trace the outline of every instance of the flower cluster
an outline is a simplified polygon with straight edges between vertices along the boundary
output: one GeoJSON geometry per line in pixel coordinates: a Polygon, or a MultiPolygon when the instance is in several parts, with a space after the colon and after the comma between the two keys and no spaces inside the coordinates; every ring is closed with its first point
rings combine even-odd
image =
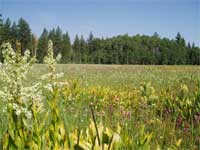
{"type": "Polygon", "coordinates": [[[18,48],[15,52],[9,43],[4,43],[1,47],[4,60],[3,65],[1,62],[0,67],[0,80],[2,85],[3,85],[1,89],[0,90],[0,100],[4,101],[6,106],[4,111],[14,111],[16,116],[20,116],[24,115],[27,119],[31,119],[32,113],[30,109],[31,106],[35,106],[37,109],[35,110],[39,112],[43,110],[42,109],[43,104],[42,101],[42,95],[41,84],[39,83],[29,87],[25,87],[23,84],[23,80],[27,78],[27,74],[31,67],[35,61],[35,57],[31,58],[30,53],[27,49],[22,57],[21,52],[22,51],[18,48]]]}
{"type": "Polygon", "coordinates": [[[63,76],[64,75],[61,71],[61,73],[56,73],[56,69],[55,65],[59,62],[61,58],[61,54],[58,54],[56,58],[54,58],[53,47],[53,42],[50,40],[49,39],[48,46],[48,53],[46,57],[44,59],[44,63],[48,65],[49,69],[49,73],[42,76],[41,75],[41,80],[46,81],[48,81],[43,87],[47,90],[52,92],[55,87],[61,87],[68,84],[69,83],[59,82],[55,81],[63,76]]]}
{"type": "Polygon", "coordinates": [[[54,60],[53,47],[53,42],[50,40],[48,44],[48,55],[44,58],[44,62],[48,65],[49,69],[49,73],[42,76],[40,81],[26,88],[23,83],[27,76],[28,71],[30,70],[32,66],[35,61],[35,57],[31,58],[30,53],[27,49],[24,54],[25,55],[21,55],[20,46],[16,46],[17,48],[15,52],[9,43],[4,43],[1,48],[4,60],[3,64],[0,62],[0,80],[2,87],[0,90],[0,100],[5,102],[5,106],[6,106],[4,111],[9,112],[14,111],[16,116],[21,116],[30,119],[33,114],[32,110],[39,113],[43,111],[44,107],[43,108],[44,93],[43,95],[44,89],[48,91],[53,92],[55,87],[60,88],[67,84],[65,83],[60,83],[55,80],[62,77],[64,73],[56,73],[55,66],[61,57],[60,53],[54,60]]]}

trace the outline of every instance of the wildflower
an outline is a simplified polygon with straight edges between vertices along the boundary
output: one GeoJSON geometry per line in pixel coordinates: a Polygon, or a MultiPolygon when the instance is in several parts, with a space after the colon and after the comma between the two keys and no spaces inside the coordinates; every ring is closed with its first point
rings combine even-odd
{"type": "Polygon", "coordinates": [[[20,116],[21,114],[21,110],[19,109],[17,109],[16,112],[15,112],[17,116],[20,116]]]}
{"type": "Polygon", "coordinates": [[[184,129],[184,132],[188,132],[189,128],[189,127],[188,123],[185,123],[184,127],[183,131],[184,129]]]}
{"type": "Polygon", "coordinates": [[[62,56],[60,53],[59,53],[56,58],[56,61],[59,62],[62,56]]]}
{"type": "Polygon", "coordinates": [[[127,114],[126,115],[127,119],[130,119],[131,115],[131,112],[129,111],[125,113],[127,114]]]}
{"type": "Polygon", "coordinates": [[[33,101],[36,101],[35,96],[41,94],[40,92],[40,88],[39,84],[34,85],[29,87],[24,87],[23,84],[24,79],[27,77],[27,74],[35,60],[35,58],[30,58],[30,51],[26,50],[23,57],[21,54],[21,50],[18,48],[15,53],[15,51],[14,51],[9,43],[4,43],[2,46],[2,52],[4,60],[4,65],[0,65],[1,69],[0,70],[0,78],[1,82],[5,85],[0,92],[0,100],[5,101],[6,105],[9,109],[4,109],[7,110],[14,110],[15,114],[18,116],[22,115],[26,110],[26,115],[28,119],[32,116],[28,110],[29,107],[33,101]]]}
{"type": "Polygon", "coordinates": [[[121,136],[120,138],[119,134],[114,133],[113,138],[113,142],[116,143],[121,142],[121,136]]]}
{"type": "Polygon", "coordinates": [[[31,119],[32,115],[32,113],[28,111],[27,112],[26,110],[25,115],[27,119],[31,119]]]}
{"type": "Polygon", "coordinates": [[[182,124],[182,122],[183,120],[181,116],[179,115],[176,121],[176,128],[180,128],[182,124]]]}
{"type": "Polygon", "coordinates": [[[30,69],[35,61],[35,57],[31,58],[30,55],[30,51],[27,49],[22,57],[20,48],[19,46],[15,52],[9,43],[4,43],[1,48],[2,48],[2,52],[4,60],[4,64],[0,63],[0,81],[5,85],[0,91],[0,100],[4,101],[6,106],[4,110],[6,112],[10,112],[12,109],[15,113],[15,115],[25,117],[24,119],[31,119],[33,115],[32,110],[34,109],[35,113],[40,113],[44,111],[43,96],[43,90],[47,90],[51,92],[54,90],[54,87],[59,87],[66,86],[66,83],[60,83],[56,82],[57,79],[62,77],[65,74],[61,73],[55,74],[55,65],[60,59],[62,55],[58,55],[54,60],[53,49],[53,44],[50,39],[48,47],[48,55],[44,58],[44,62],[49,65],[50,72],[42,76],[40,81],[28,87],[24,87],[23,82],[27,77],[27,74],[30,69]],[[43,81],[48,81],[46,82],[43,81]]]}
{"type": "Polygon", "coordinates": [[[65,75],[63,73],[59,73],[55,75],[55,79],[57,79],[63,77],[65,75]]]}
{"type": "Polygon", "coordinates": [[[43,86],[45,90],[46,89],[48,91],[49,91],[53,92],[53,88],[51,84],[47,83],[47,84],[43,86]]]}

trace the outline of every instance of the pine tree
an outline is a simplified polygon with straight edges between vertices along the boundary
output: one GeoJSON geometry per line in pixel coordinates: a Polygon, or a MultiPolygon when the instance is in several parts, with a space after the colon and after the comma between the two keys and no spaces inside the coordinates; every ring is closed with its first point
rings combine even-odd
{"type": "Polygon", "coordinates": [[[88,47],[89,61],[90,63],[94,63],[94,57],[92,56],[94,51],[94,43],[93,45],[94,36],[92,32],[90,32],[89,37],[87,41],[88,47]]]}
{"type": "Polygon", "coordinates": [[[176,38],[176,44],[175,49],[176,47],[175,51],[177,52],[175,53],[176,59],[176,63],[179,64],[185,64],[186,62],[186,49],[184,37],[183,39],[181,35],[178,31],[176,38]]]}
{"type": "Polygon", "coordinates": [[[21,44],[22,54],[24,54],[25,49],[30,49],[31,47],[31,30],[28,23],[22,18],[20,18],[18,22],[18,39],[21,44]]]}
{"type": "MultiPolygon", "coordinates": [[[[0,46],[2,43],[2,35],[3,27],[3,23],[2,14],[0,14],[0,46]]],[[[1,58],[0,57],[0,59],[1,59],[1,58]]]]}
{"type": "Polygon", "coordinates": [[[37,61],[40,63],[44,62],[43,61],[44,56],[48,55],[47,54],[48,44],[48,33],[47,29],[44,28],[42,33],[38,41],[37,49],[36,54],[37,61]]]}
{"type": "Polygon", "coordinates": [[[18,38],[18,28],[15,22],[14,21],[11,27],[11,38],[12,36],[11,43],[12,45],[15,49],[15,44],[18,38]]]}
{"type": "Polygon", "coordinates": [[[71,45],[70,38],[68,33],[67,31],[64,35],[63,33],[62,40],[63,38],[62,43],[63,46],[62,51],[62,57],[61,62],[63,63],[67,63],[71,62],[71,45]]]}
{"type": "Polygon", "coordinates": [[[53,40],[51,41],[55,41],[55,37],[56,35],[54,27],[53,29],[49,31],[48,39],[53,40]]]}
{"type": "MultiPolygon", "coordinates": [[[[2,14],[0,14],[0,47],[2,45],[3,37],[2,35],[3,31],[3,23],[2,14]]],[[[0,62],[4,61],[3,60],[2,54],[2,50],[0,48],[0,62]]]]}
{"type": "Polygon", "coordinates": [[[52,40],[54,44],[54,54],[57,55],[60,53],[62,53],[62,49],[63,51],[62,46],[63,48],[62,43],[62,31],[60,27],[58,26],[55,31],[54,39],[52,40]]]}
{"type": "Polygon", "coordinates": [[[91,43],[93,41],[94,37],[93,33],[91,32],[90,32],[88,40],[88,43],[91,43]]]}
{"type": "Polygon", "coordinates": [[[9,18],[8,17],[3,25],[2,29],[2,33],[1,36],[2,34],[2,38],[1,41],[2,39],[1,43],[6,42],[11,42],[12,37],[11,36],[11,22],[9,18]]]}
{"type": "Polygon", "coordinates": [[[36,36],[33,34],[31,34],[31,56],[36,56],[36,55],[37,41],[38,43],[36,36]]]}
{"type": "Polygon", "coordinates": [[[80,41],[78,35],[76,35],[75,38],[73,46],[73,62],[78,63],[80,63],[80,41]]]}
{"type": "Polygon", "coordinates": [[[4,26],[3,25],[3,20],[1,12],[0,14],[0,27],[4,26]]]}
{"type": "Polygon", "coordinates": [[[87,63],[87,57],[86,44],[85,40],[83,36],[84,35],[81,35],[80,44],[80,58],[81,56],[80,60],[81,62],[79,63],[87,63]]]}
{"type": "MultiPolygon", "coordinates": [[[[13,24],[8,17],[4,22],[0,13],[0,45],[4,42],[10,42],[14,48],[16,41],[21,42],[22,52],[23,54],[26,47],[31,50],[31,54],[36,56],[40,64],[47,52],[47,48],[48,40],[51,39],[54,43],[54,47],[53,47],[55,55],[61,52],[62,56],[61,62],[64,63],[74,62],[75,63],[96,63],[119,64],[200,64],[200,49],[194,44],[186,43],[184,39],[178,31],[175,39],[161,38],[159,36],[156,32],[151,36],[143,35],[129,36],[128,34],[124,35],[120,35],[115,37],[103,39],[99,38],[95,38],[91,31],[87,40],[85,40],[83,36],[79,37],[77,34],[72,46],[70,42],[70,38],[68,33],[63,34],[60,27],[54,28],[48,32],[45,28],[38,41],[36,37],[31,33],[31,30],[28,24],[25,20],[21,18],[17,25],[14,21],[13,24]]],[[[1,50],[0,53],[0,61],[2,61],[1,56],[1,50]]]]}

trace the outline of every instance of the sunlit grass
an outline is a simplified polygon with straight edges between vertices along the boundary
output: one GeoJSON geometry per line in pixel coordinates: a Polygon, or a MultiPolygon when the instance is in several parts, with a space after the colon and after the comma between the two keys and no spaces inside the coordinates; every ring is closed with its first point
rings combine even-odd
{"type": "MultiPolygon", "coordinates": [[[[58,72],[64,72],[64,76],[62,79],[63,81],[72,80],[78,80],[82,86],[100,86],[112,88],[119,90],[126,89],[131,89],[137,87],[142,82],[149,81],[153,82],[151,83],[158,88],[161,87],[176,86],[176,83],[184,81],[192,80],[193,78],[200,79],[200,66],[159,66],[137,65],[92,65],[64,64],[59,64],[56,68],[58,72]]],[[[27,79],[27,83],[33,82],[37,80],[41,74],[47,72],[47,67],[42,64],[37,64],[33,66],[33,67],[29,76],[29,79],[27,79]]]]}

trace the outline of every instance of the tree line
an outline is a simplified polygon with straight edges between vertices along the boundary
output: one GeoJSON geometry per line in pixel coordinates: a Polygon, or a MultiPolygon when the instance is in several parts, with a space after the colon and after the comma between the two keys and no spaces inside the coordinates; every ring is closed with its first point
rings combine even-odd
{"type": "MultiPolygon", "coordinates": [[[[46,56],[48,47],[48,40],[51,39],[54,44],[54,52],[56,56],[60,52],[62,55],[61,63],[100,64],[153,64],[164,65],[185,64],[200,65],[200,48],[193,43],[186,42],[179,32],[174,39],[162,38],[155,32],[152,36],[145,35],[139,35],[129,36],[128,34],[122,35],[117,36],[109,38],[101,38],[95,37],[91,32],[86,40],[83,35],[79,36],[77,33],[73,42],[71,42],[68,32],[63,33],[60,27],[54,28],[48,31],[45,27],[42,33],[39,38],[36,38],[32,32],[29,25],[27,21],[22,18],[19,19],[17,23],[15,22],[11,22],[9,18],[5,20],[2,19],[2,15],[0,15],[0,45],[4,42],[9,42],[13,45],[14,49],[17,41],[21,43],[22,55],[26,48],[30,49],[32,56],[36,56],[38,63],[42,63],[43,57],[46,56]]],[[[2,58],[0,54],[0,59],[2,62],[2,58]]]]}

